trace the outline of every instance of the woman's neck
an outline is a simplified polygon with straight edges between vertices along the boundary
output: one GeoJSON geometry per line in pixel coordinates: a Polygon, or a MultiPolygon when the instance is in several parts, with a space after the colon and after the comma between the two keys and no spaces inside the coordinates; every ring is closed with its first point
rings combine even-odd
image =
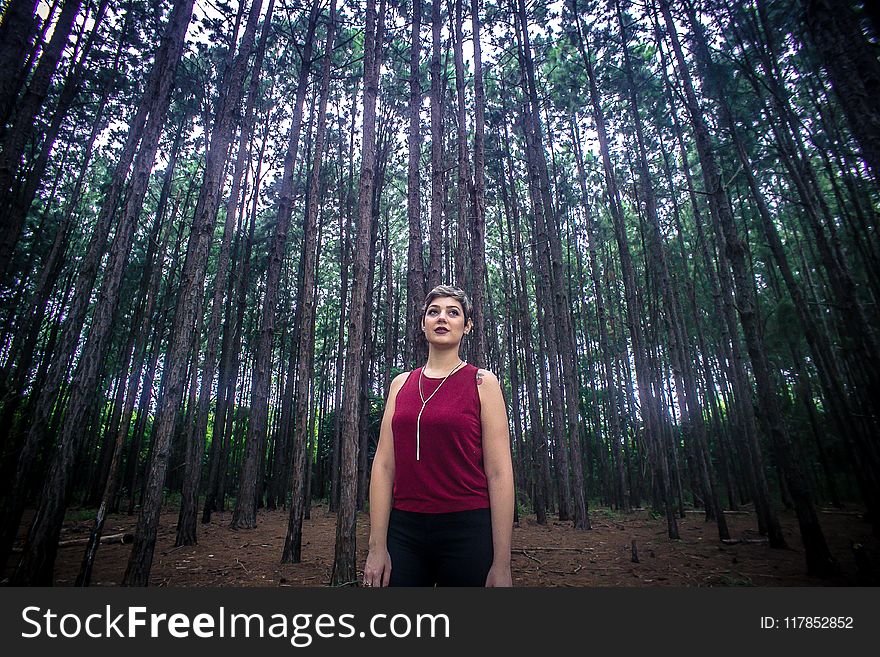
{"type": "Polygon", "coordinates": [[[445,376],[462,361],[457,349],[441,350],[433,348],[429,348],[428,359],[423,371],[432,376],[445,376]]]}

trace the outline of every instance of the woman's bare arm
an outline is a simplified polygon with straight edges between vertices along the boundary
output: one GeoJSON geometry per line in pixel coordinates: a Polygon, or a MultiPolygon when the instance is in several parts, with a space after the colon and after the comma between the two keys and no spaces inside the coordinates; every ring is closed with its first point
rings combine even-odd
{"type": "Polygon", "coordinates": [[[510,570],[514,496],[514,487],[508,419],[502,391],[497,377],[491,372],[480,369],[477,374],[478,389],[480,397],[484,465],[488,483],[492,524],[494,558],[485,586],[512,586],[512,579],[510,570]]]}
{"type": "Polygon", "coordinates": [[[390,579],[391,567],[390,557],[387,550],[387,533],[392,501],[392,494],[395,469],[392,428],[391,423],[394,412],[397,395],[409,373],[402,373],[393,380],[390,387],[380,430],[379,440],[372,466],[369,496],[370,529],[369,544],[369,552],[364,569],[364,585],[369,586],[387,586],[390,579]]]}

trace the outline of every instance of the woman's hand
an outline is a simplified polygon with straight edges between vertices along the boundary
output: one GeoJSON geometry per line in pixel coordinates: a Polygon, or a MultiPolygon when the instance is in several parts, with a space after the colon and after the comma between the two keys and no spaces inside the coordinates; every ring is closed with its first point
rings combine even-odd
{"type": "Polygon", "coordinates": [[[387,587],[390,581],[391,567],[391,561],[389,552],[385,549],[370,549],[364,569],[363,587],[387,587]]]}
{"type": "Polygon", "coordinates": [[[485,587],[512,587],[512,578],[509,563],[507,566],[493,563],[487,576],[485,587]]]}

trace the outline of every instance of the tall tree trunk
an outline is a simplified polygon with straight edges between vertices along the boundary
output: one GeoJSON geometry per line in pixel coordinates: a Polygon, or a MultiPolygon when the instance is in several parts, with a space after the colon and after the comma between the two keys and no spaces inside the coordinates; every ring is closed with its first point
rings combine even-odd
{"type": "Polygon", "coordinates": [[[169,20],[169,29],[163,46],[167,47],[167,60],[156,68],[160,78],[156,87],[156,97],[145,127],[122,214],[113,242],[88,336],[73,378],[58,448],[54,454],[44,486],[39,506],[25,544],[26,548],[14,578],[18,583],[47,584],[52,581],[57,544],[68,500],[70,475],[82,441],[85,421],[93,406],[94,393],[100,378],[109,343],[111,329],[117,309],[124,270],[134,236],[136,220],[140,212],[158,147],[162,126],[170,103],[175,76],[192,7],[189,0],[183,0],[169,20]]]}
{"type": "Polygon", "coordinates": [[[310,71],[314,37],[319,11],[320,0],[314,0],[311,6],[301,59],[288,146],[285,156],[275,228],[270,243],[265,292],[262,303],[259,334],[254,365],[251,406],[244,456],[239,477],[238,493],[231,523],[233,529],[256,528],[257,493],[259,466],[266,443],[269,394],[271,375],[271,361],[279,285],[287,242],[287,233],[293,209],[293,194],[295,167],[302,124],[303,109],[310,71]]]}
{"type": "Polygon", "coordinates": [[[696,461],[693,468],[699,476],[699,484],[704,498],[707,520],[715,519],[718,525],[719,537],[723,540],[729,538],[729,531],[716,494],[713,474],[709,460],[701,408],[697,395],[689,358],[687,354],[687,338],[679,300],[672,287],[673,283],[668,265],[664,240],[661,232],[656,199],[647,158],[646,141],[641,121],[633,67],[629,51],[627,34],[622,10],[618,1],[617,9],[621,32],[623,36],[623,51],[632,124],[635,130],[640,195],[647,224],[648,250],[651,255],[649,267],[653,269],[665,308],[664,317],[670,363],[680,404],[681,422],[688,443],[687,447],[692,453],[691,458],[696,461]]]}
{"type": "MultiPolygon", "coordinates": [[[[275,0],[270,0],[268,6],[254,64],[247,96],[245,115],[241,123],[239,144],[232,181],[232,187],[226,205],[226,218],[217,263],[207,335],[207,343],[201,375],[201,382],[191,443],[187,450],[186,468],[175,545],[196,545],[197,509],[202,469],[202,458],[206,436],[209,406],[217,364],[217,352],[220,333],[220,325],[227,274],[229,269],[232,238],[245,163],[247,146],[252,131],[256,100],[257,85],[262,67],[266,41],[270,30],[275,0]]],[[[244,52],[252,49],[262,5],[262,0],[253,0],[249,11],[242,40],[244,52]]],[[[239,64],[243,69],[247,64],[246,59],[239,64]]],[[[218,122],[214,129],[221,128],[218,122]]]]}
{"type": "MultiPolygon", "coordinates": [[[[827,575],[837,568],[828,548],[799,465],[792,455],[790,439],[782,421],[776,391],[770,373],[766,350],[760,329],[753,287],[748,280],[746,257],[747,246],[739,236],[726,191],[722,185],[720,168],[713,152],[708,129],[699,106],[688,68],[684,66],[680,48],[676,48],[677,41],[673,37],[673,44],[679,64],[679,71],[685,91],[686,104],[693,124],[695,140],[711,212],[724,237],[724,245],[733,273],[737,309],[745,338],[762,411],[760,417],[771,440],[778,460],[792,494],[806,552],[808,569],[812,574],[827,575]]],[[[661,0],[661,8],[668,13],[667,0],[661,0]]],[[[699,26],[692,23],[692,29],[699,30],[699,26]]]]}
{"type": "MultiPolygon", "coordinates": [[[[373,263],[369,270],[367,288],[369,292],[364,310],[364,336],[363,359],[364,366],[361,371],[360,393],[361,397],[361,409],[358,432],[359,442],[357,463],[356,510],[362,511],[368,495],[368,480],[370,437],[369,429],[370,411],[370,382],[379,378],[372,370],[378,363],[376,356],[376,332],[373,328],[380,304],[380,299],[376,300],[375,283],[377,271],[381,281],[382,265],[377,264],[377,257],[380,223],[380,201],[384,185],[391,142],[391,130],[388,122],[382,122],[378,131],[375,177],[376,182],[373,189],[373,206],[371,223],[368,262],[373,263]]],[[[382,392],[387,395],[387,386],[382,392]]]]}
{"type": "MultiPolygon", "coordinates": [[[[612,459],[615,466],[614,495],[619,505],[625,510],[630,508],[630,498],[624,468],[624,464],[620,454],[620,447],[627,437],[622,430],[617,404],[618,393],[614,382],[612,358],[612,350],[608,335],[606,311],[596,247],[598,237],[594,219],[591,215],[588,203],[587,183],[580,143],[580,137],[576,121],[573,116],[572,122],[574,144],[583,204],[586,215],[585,222],[587,229],[591,279],[596,302],[599,339],[599,349],[602,354],[603,371],[605,382],[606,409],[610,428],[610,438],[612,459]]],[[[580,19],[575,15],[579,36],[580,34],[580,19]]],[[[581,37],[581,55],[586,59],[581,37]]]]}
{"type": "MultiPolygon", "coordinates": [[[[102,0],[94,19],[94,24],[79,57],[65,80],[59,95],[59,99],[43,137],[39,154],[34,160],[20,182],[16,181],[10,194],[5,199],[0,192],[0,223],[3,227],[4,236],[0,245],[0,281],[4,281],[12,252],[25,224],[27,214],[30,209],[44,175],[51,154],[63,122],[82,88],[85,66],[89,59],[89,55],[96,40],[99,26],[103,19],[110,0],[102,0]]],[[[127,34],[129,23],[127,14],[119,38],[119,43],[110,70],[116,70],[123,45],[127,40],[127,34]]],[[[105,101],[103,97],[99,107],[98,116],[102,115],[105,101]]],[[[104,89],[109,90],[111,77],[104,89]]]]}
{"type": "Polygon", "coordinates": [[[348,327],[349,340],[346,355],[345,380],[348,390],[343,401],[340,490],[340,499],[337,520],[335,553],[331,583],[336,586],[350,584],[356,581],[356,514],[358,430],[361,394],[359,387],[363,365],[364,317],[369,263],[368,258],[375,178],[376,154],[376,107],[386,2],[381,0],[377,16],[375,0],[368,0],[364,44],[364,78],[362,152],[358,204],[357,238],[353,250],[353,285],[348,327]]]}
{"type": "Polygon", "coordinates": [[[126,585],[144,586],[148,584],[163,496],[163,489],[177,413],[186,386],[186,370],[190,352],[201,323],[204,285],[208,255],[213,235],[230,143],[233,137],[249,59],[254,49],[254,36],[252,32],[247,38],[243,38],[231,67],[224,72],[223,87],[224,91],[218,104],[206,158],[205,171],[196,206],[183,267],[170,339],[166,354],[166,365],[159,406],[153,428],[153,446],[145,489],[145,498],[135,533],[135,540],[123,580],[126,585]]]}
{"type": "Polygon", "coordinates": [[[420,180],[419,170],[422,140],[420,125],[421,91],[420,66],[421,44],[420,34],[422,7],[422,0],[412,0],[412,22],[410,52],[409,83],[410,92],[409,101],[407,197],[408,236],[406,338],[404,361],[406,367],[424,362],[427,356],[426,345],[420,327],[419,311],[426,293],[422,238],[420,180]]]}
{"type": "Polygon", "coordinates": [[[308,200],[304,222],[302,249],[302,267],[303,277],[297,304],[300,328],[300,336],[295,377],[296,377],[292,467],[293,473],[292,497],[287,534],[281,560],[285,563],[297,563],[301,562],[302,526],[306,504],[306,460],[310,434],[308,421],[313,377],[316,308],[315,303],[315,286],[318,242],[317,235],[317,222],[320,198],[319,186],[326,133],[326,115],[330,86],[330,79],[336,16],[336,0],[331,0],[330,5],[325,48],[321,74],[321,85],[313,163],[309,179],[308,200]]]}
{"type": "Polygon", "coordinates": [[[474,71],[474,168],[471,239],[471,258],[473,277],[471,285],[471,296],[474,308],[473,317],[474,323],[472,356],[477,367],[487,367],[486,344],[486,265],[485,245],[486,235],[485,160],[485,90],[484,86],[481,47],[481,28],[479,0],[471,0],[471,13],[474,71]]]}
{"type": "Polygon", "coordinates": [[[623,278],[626,309],[626,320],[633,348],[637,384],[644,430],[650,452],[655,456],[654,466],[663,498],[662,502],[666,513],[668,534],[670,538],[678,538],[678,530],[673,507],[673,496],[669,478],[669,466],[665,452],[661,447],[663,440],[663,419],[658,410],[654,394],[651,389],[653,379],[648,366],[644,336],[641,324],[642,313],[636,285],[635,271],[627,237],[617,178],[610,156],[605,118],[589,52],[585,51],[584,62],[589,81],[591,104],[599,141],[609,202],[609,209],[612,216],[623,278]]]}
{"type": "MultiPolygon", "coordinates": [[[[521,387],[519,371],[520,367],[520,358],[516,335],[517,329],[506,322],[504,329],[504,341],[507,351],[510,370],[511,400],[513,427],[512,444],[514,477],[519,490],[530,491],[529,478],[526,474],[526,443],[522,420],[523,404],[520,393],[521,387]]],[[[502,269],[503,295],[510,301],[512,306],[516,296],[512,279],[516,276],[515,261],[512,251],[512,241],[509,228],[505,230],[504,221],[500,219],[497,225],[500,242],[502,262],[510,262],[514,272],[509,273],[507,268],[502,269]],[[505,235],[511,241],[509,254],[505,240],[505,235]]],[[[519,526],[519,500],[517,495],[515,507],[514,525],[519,526]]],[[[505,206],[505,220],[508,213],[505,206]]]]}
{"type": "MultiPolygon", "coordinates": [[[[82,0],[64,0],[49,41],[46,45],[26,89],[12,110],[10,127],[0,136],[0,208],[5,208],[14,193],[14,181],[27,143],[34,131],[36,118],[49,91],[51,82],[69,38],[74,22],[82,4],[82,0]]],[[[17,242],[21,227],[4,224],[0,253],[0,281],[4,278],[12,250],[17,242]]],[[[93,29],[99,26],[97,21],[93,29]]]]}
{"type": "Polygon", "coordinates": [[[2,15],[2,22],[0,22],[0,126],[5,127],[20,90],[21,84],[24,78],[22,74],[29,51],[36,32],[38,23],[36,13],[38,0],[9,0],[2,15]]]}
{"type": "Polygon", "coordinates": [[[571,490],[574,526],[580,529],[590,529],[583,475],[580,422],[579,417],[580,394],[577,374],[575,370],[576,355],[573,320],[565,280],[558,213],[551,197],[550,181],[546,158],[534,66],[532,59],[530,40],[528,33],[524,0],[519,0],[519,19],[521,26],[528,96],[530,98],[533,146],[542,211],[537,217],[539,230],[545,230],[547,238],[546,262],[549,267],[547,304],[554,317],[555,340],[559,362],[564,403],[567,440],[563,439],[564,445],[569,451],[568,457],[559,463],[561,467],[565,468],[565,461],[570,461],[571,490]]]}
{"type": "Polygon", "coordinates": [[[507,182],[516,180],[511,163],[506,120],[503,124],[504,133],[501,137],[505,168],[500,180],[502,198],[508,218],[510,238],[513,254],[513,269],[516,289],[515,304],[519,334],[523,345],[527,400],[530,424],[530,458],[534,488],[532,503],[538,524],[547,524],[547,499],[550,483],[549,458],[545,428],[538,399],[537,371],[532,340],[531,324],[528,320],[528,289],[522,233],[519,214],[520,203],[516,194],[516,187],[511,185],[509,194],[507,182]]]}
{"type": "MultiPolygon", "coordinates": [[[[453,44],[456,98],[456,130],[455,134],[457,150],[457,177],[456,190],[457,220],[455,226],[455,244],[454,275],[455,285],[468,290],[472,284],[471,250],[468,232],[471,223],[468,219],[473,187],[468,158],[467,131],[467,119],[465,105],[464,72],[462,36],[462,4],[464,0],[454,0],[454,10],[450,17],[453,44]]],[[[466,340],[461,346],[466,355],[469,351],[469,345],[466,340]]]]}
{"type": "MultiPolygon", "coordinates": [[[[343,318],[347,317],[347,310],[350,297],[349,288],[349,273],[351,261],[352,224],[353,220],[354,152],[355,121],[358,107],[357,99],[360,77],[355,82],[352,98],[351,120],[348,131],[349,139],[347,154],[348,170],[347,185],[340,185],[340,206],[346,210],[340,214],[340,233],[343,237],[340,242],[341,282],[340,291],[341,305],[337,343],[335,373],[336,385],[334,407],[334,427],[330,473],[330,510],[335,513],[338,509],[339,497],[339,478],[342,437],[342,394],[345,383],[344,376],[345,331],[343,318]]],[[[343,159],[342,138],[342,130],[340,130],[340,159],[343,159]]]]}
{"type": "MultiPolygon", "coordinates": [[[[877,58],[876,45],[867,40],[854,10],[856,4],[850,0],[800,0],[807,31],[820,56],[822,63],[828,74],[850,128],[858,143],[863,157],[878,184],[880,184],[880,62],[877,58]]],[[[872,2],[864,2],[865,7],[871,6],[872,2]]]]}
{"type": "MultiPolygon", "coordinates": [[[[441,0],[432,0],[432,53],[430,67],[431,82],[430,93],[431,102],[430,111],[431,139],[431,221],[429,243],[429,261],[426,290],[429,291],[441,283],[442,273],[442,235],[444,196],[443,133],[443,102],[445,86],[441,68],[441,0]]],[[[423,354],[427,354],[426,343],[423,354]]]]}

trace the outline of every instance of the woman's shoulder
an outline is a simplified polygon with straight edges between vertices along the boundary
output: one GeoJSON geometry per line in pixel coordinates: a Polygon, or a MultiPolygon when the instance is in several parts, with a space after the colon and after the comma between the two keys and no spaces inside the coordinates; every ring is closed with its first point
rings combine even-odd
{"type": "Polygon", "coordinates": [[[474,367],[476,383],[478,386],[491,385],[497,386],[500,385],[497,376],[491,371],[487,369],[474,367]]]}
{"type": "Polygon", "coordinates": [[[410,371],[405,371],[398,374],[392,381],[390,386],[390,390],[394,390],[398,389],[403,386],[403,385],[412,373],[414,370],[410,371]]]}

